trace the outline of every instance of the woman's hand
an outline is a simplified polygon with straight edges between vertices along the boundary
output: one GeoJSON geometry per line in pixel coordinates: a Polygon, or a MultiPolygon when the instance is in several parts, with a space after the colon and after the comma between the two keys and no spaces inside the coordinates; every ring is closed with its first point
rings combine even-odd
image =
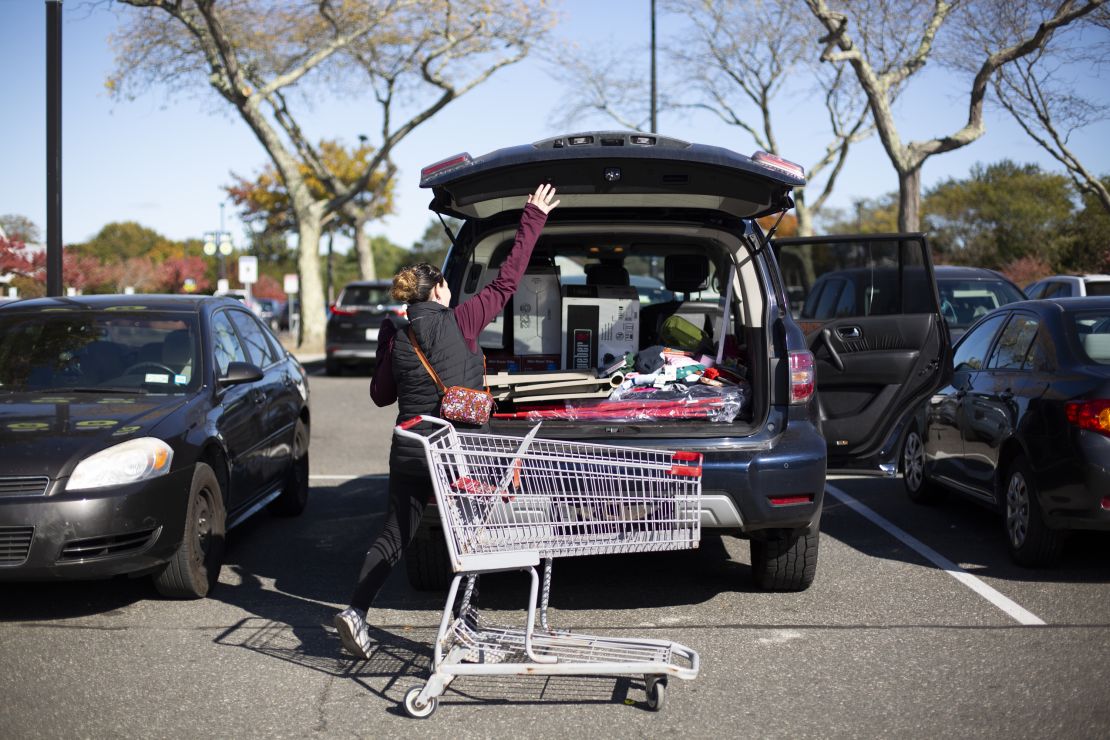
{"type": "Polygon", "coordinates": [[[546,183],[538,186],[534,194],[528,196],[527,203],[534,205],[546,214],[560,204],[559,200],[552,201],[556,191],[554,187],[546,183]]]}

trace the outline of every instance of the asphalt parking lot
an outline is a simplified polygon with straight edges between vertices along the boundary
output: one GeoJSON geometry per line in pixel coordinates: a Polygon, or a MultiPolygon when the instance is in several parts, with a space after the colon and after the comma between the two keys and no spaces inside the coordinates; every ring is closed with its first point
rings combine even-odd
{"type": "MultiPolygon", "coordinates": [[[[551,616],[553,626],[600,634],[674,639],[701,652],[702,674],[693,682],[672,681],[663,712],[647,711],[640,677],[459,678],[429,721],[410,720],[397,707],[405,691],[426,678],[442,596],[411,591],[402,571],[394,574],[370,616],[379,647],[368,663],[343,658],[330,619],[344,603],[385,504],[385,464],[392,411],[373,408],[364,376],[330,378],[313,374],[312,502],[300,520],[259,516],[232,532],[220,586],[206,602],[160,601],[146,581],[0,585],[0,737],[494,737],[525,734],[536,737],[709,737],[1105,737],[1110,728],[1110,537],[1076,536],[1056,569],[1027,572],[1009,563],[996,517],[960,500],[925,509],[908,503],[897,480],[831,479],[824,515],[818,580],[802,594],[767,594],[752,590],[746,542],[707,534],[699,551],[560,560],[555,566],[551,616]]],[[[522,620],[526,581],[516,573],[483,578],[481,601],[492,622],[522,620]]]]}

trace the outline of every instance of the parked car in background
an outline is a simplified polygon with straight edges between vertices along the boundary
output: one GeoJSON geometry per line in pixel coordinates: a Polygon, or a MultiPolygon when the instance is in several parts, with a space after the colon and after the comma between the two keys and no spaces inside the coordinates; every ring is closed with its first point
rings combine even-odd
{"type": "Polygon", "coordinates": [[[978,318],[999,307],[1017,301],[1025,300],[1026,296],[1021,289],[1002,274],[986,268],[941,265],[935,268],[935,272],[942,313],[949,326],[953,342],[957,341],[978,318]]]}
{"type": "Polygon", "coordinates": [[[258,319],[237,301],[219,297],[134,295],[30,299],[0,306],[0,581],[98,578],[150,574],[163,596],[203,598],[219,579],[226,532],[265,506],[282,515],[300,515],[308,501],[309,419],[307,373],[258,319]]]}
{"type": "Polygon", "coordinates": [[[1013,302],[979,319],[955,347],[951,382],[934,394],[921,416],[920,444],[907,451],[911,475],[904,476],[908,495],[916,502],[934,503],[953,490],[1000,512],[1010,553],[1016,562],[1029,566],[1049,564],[1059,555],[1067,532],[1075,529],[1110,530],[1110,297],[1013,302]]]}
{"type": "Polygon", "coordinates": [[[275,332],[279,330],[279,318],[283,308],[282,301],[271,298],[259,297],[254,299],[259,308],[258,314],[260,319],[269,326],[271,330],[275,332]]]}
{"type": "Polygon", "coordinates": [[[1094,296],[1110,296],[1110,275],[1093,274],[1075,276],[1065,275],[1057,275],[1048,277],[1035,282],[1026,287],[1026,294],[1031,299],[1071,297],[1094,296]]]}
{"type": "MultiPolygon", "coordinates": [[[[551,291],[544,311],[525,315],[531,344],[521,350],[520,322],[488,327],[479,339],[488,360],[538,357],[571,358],[584,374],[601,366],[612,352],[593,340],[602,336],[622,353],[662,352],[656,327],[675,315],[704,332],[704,343],[730,362],[721,362],[738,399],[732,415],[715,420],[704,413],[666,414],[647,406],[620,411],[643,417],[545,417],[542,434],[547,438],[698,451],[704,455],[701,527],[750,540],[751,574],[758,588],[794,592],[808,587],[816,574],[826,469],[850,462],[896,469],[897,450],[887,439],[899,439],[903,413],[940,387],[950,347],[936,297],[927,244],[921,235],[880,235],[848,240],[798,240],[789,246],[789,257],[805,264],[893,273],[890,309],[880,316],[865,312],[800,326],[790,314],[778,263],[785,255],[769,245],[757,218],[791,208],[791,189],[805,185],[801,167],[760,151],[749,157],[723,148],[633,132],[582,132],[500,149],[478,157],[461,154],[423,168],[420,186],[432,189],[432,211],[463,220],[443,269],[456,305],[474,296],[494,277],[512,246],[526,198],[542,181],[555,184],[561,204],[548,219],[532,256],[542,275],[553,277],[552,267],[567,259],[582,268],[586,283],[551,291]],[[629,291],[637,276],[662,279],[667,300],[643,305],[640,291],[629,291]],[[692,315],[682,310],[709,293],[714,300],[692,315]],[[537,322],[532,317],[556,316],[565,309],[567,321],[537,322]],[[845,337],[874,343],[866,351],[845,337]]],[[[450,571],[437,511],[430,506],[406,559],[410,583],[419,588],[443,587],[450,571]]],[[[500,405],[490,427],[498,434],[524,434],[532,425],[521,403],[500,405]]]]}
{"type": "Polygon", "coordinates": [[[387,280],[351,282],[344,287],[334,305],[330,306],[325,335],[325,370],[328,375],[335,375],[341,372],[344,366],[373,364],[376,356],[378,331],[384,319],[389,316],[405,316],[405,307],[394,300],[390,295],[391,281],[387,280]]]}

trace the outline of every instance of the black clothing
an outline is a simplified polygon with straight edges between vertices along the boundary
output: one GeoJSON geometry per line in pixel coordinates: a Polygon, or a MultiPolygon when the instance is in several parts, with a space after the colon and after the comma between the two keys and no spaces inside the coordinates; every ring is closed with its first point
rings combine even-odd
{"type": "Polygon", "coordinates": [[[389,504],[383,531],[375,540],[365,558],[350,605],[363,611],[367,610],[393,568],[410,545],[420,523],[424,510],[434,494],[431,478],[427,475],[413,476],[392,472],[389,477],[389,504]]]}
{"type": "MultiPolygon", "coordinates": [[[[446,387],[457,385],[479,390],[484,387],[484,356],[479,346],[472,351],[467,345],[457,323],[453,310],[438,303],[428,301],[411,305],[408,310],[408,319],[422,350],[446,387]]],[[[440,416],[440,395],[436,385],[416,354],[405,330],[399,330],[395,336],[392,355],[392,368],[397,387],[398,424],[417,415],[440,416]]],[[[390,455],[390,470],[414,475],[427,469],[423,448],[418,441],[401,439],[394,435],[390,455]]]]}

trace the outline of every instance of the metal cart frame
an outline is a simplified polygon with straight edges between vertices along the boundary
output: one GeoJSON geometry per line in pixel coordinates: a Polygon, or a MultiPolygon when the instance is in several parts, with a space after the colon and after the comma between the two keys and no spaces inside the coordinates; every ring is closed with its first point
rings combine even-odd
{"type": "Polygon", "coordinates": [[[667,676],[688,680],[699,675],[698,652],[671,641],[601,637],[550,629],[547,618],[553,557],[689,549],[700,544],[701,453],[538,439],[539,423],[524,438],[462,432],[440,418],[418,415],[395,428],[396,434],[420,441],[425,450],[454,573],[433,650],[432,674],[424,687],[415,687],[405,694],[403,707],[410,716],[425,719],[435,711],[439,698],[455,678],[462,675],[644,675],[649,708],[659,710],[663,705],[667,676]],[[525,626],[512,629],[485,625],[474,601],[479,574],[512,570],[529,571],[531,581],[525,626]],[[467,583],[458,609],[453,609],[464,575],[467,583]],[[544,560],[542,588],[536,566],[544,560]]]}

